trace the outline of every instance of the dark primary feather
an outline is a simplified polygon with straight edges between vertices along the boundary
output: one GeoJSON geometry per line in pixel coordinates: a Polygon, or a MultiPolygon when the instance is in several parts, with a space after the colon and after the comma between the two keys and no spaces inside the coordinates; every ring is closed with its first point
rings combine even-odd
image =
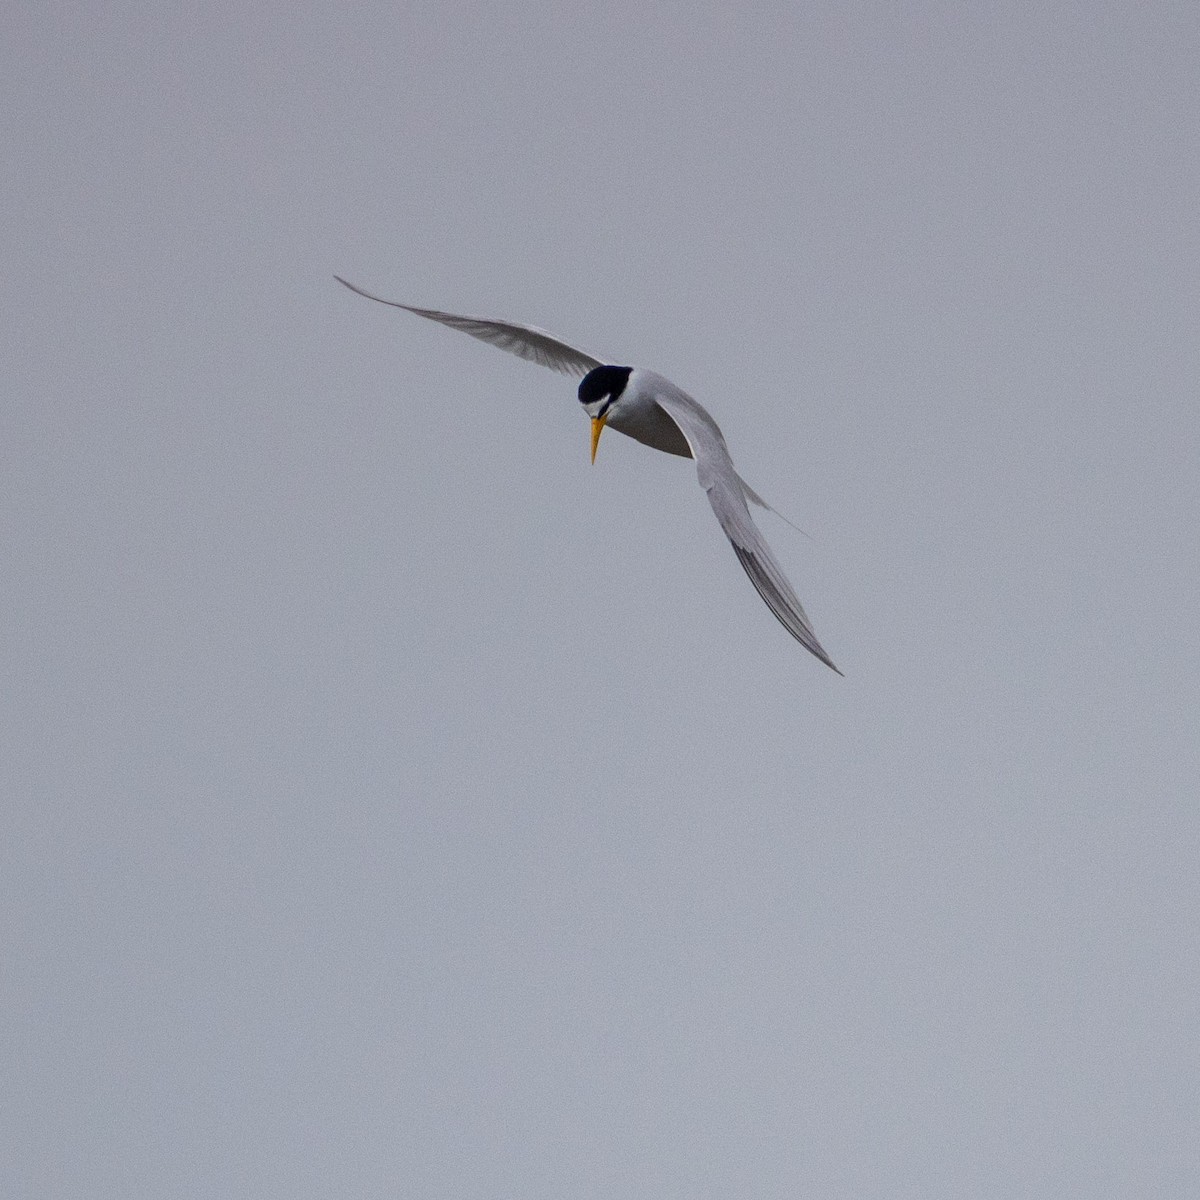
{"type": "Polygon", "coordinates": [[[756,589],[771,611],[790,634],[823,663],[839,674],[843,674],[820,645],[801,605],[788,584],[770,562],[761,560],[755,552],[740,545],[731,539],[736,556],[756,589]]]}

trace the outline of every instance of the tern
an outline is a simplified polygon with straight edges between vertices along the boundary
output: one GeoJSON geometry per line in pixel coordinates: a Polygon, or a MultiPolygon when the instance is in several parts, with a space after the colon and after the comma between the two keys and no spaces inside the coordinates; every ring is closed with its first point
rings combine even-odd
{"type": "Polygon", "coordinates": [[[337,281],[361,296],[445,325],[520,357],[581,380],[577,396],[591,421],[591,458],[594,463],[601,433],[607,426],[657,450],[695,460],[699,482],[742,567],[775,617],[800,644],[838,674],[842,674],[822,647],[799,600],[750,514],[748,502],[774,512],[737,474],[721,430],[706,410],[693,398],[665,377],[647,369],[614,365],[571,346],[539,328],[513,322],[460,315],[410,305],[377,296],[335,275],[337,281]]]}

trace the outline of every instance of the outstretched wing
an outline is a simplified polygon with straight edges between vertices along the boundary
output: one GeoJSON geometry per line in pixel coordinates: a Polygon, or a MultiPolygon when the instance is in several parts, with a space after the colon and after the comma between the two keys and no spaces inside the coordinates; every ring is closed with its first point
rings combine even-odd
{"type": "Polygon", "coordinates": [[[604,365],[602,361],[585,352],[570,346],[548,333],[535,327],[497,320],[458,315],[412,306],[378,297],[335,275],[335,279],[353,292],[381,303],[396,307],[461,331],[489,344],[528,360],[568,375],[582,377],[595,368],[604,365]]]}
{"type": "Polygon", "coordinates": [[[656,401],[678,426],[687,440],[696,461],[699,481],[706,492],[719,524],[732,545],[738,560],[768,607],[789,633],[816,657],[836,672],[842,674],[820,644],[799,600],[753,520],[747,505],[747,496],[759,502],[737,475],[721,431],[709,414],[693,399],[664,378],[653,396],[656,401]]]}

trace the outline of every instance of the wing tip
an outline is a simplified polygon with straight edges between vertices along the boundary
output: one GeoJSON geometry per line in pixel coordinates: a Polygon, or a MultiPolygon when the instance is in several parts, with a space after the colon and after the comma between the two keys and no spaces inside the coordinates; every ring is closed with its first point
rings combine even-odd
{"type": "Polygon", "coordinates": [[[816,656],[828,667],[841,677],[845,679],[845,673],[823,652],[816,656]]]}
{"type": "Polygon", "coordinates": [[[845,677],[818,641],[799,602],[794,603],[797,612],[766,573],[753,552],[732,542],[736,555],[745,572],[771,612],[790,635],[816,658],[840,676],[845,677]]]}
{"type": "Polygon", "coordinates": [[[333,278],[343,286],[349,290],[365,298],[371,299],[375,301],[397,307],[406,307],[397,302],[389,301],[368,292],[364,289],[352,283],[346,279],[334,273],[333,278]]]}

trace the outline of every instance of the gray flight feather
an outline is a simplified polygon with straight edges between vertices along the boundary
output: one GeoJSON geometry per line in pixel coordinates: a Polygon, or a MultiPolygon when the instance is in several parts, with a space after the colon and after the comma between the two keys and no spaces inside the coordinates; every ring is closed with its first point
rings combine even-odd
{"type": "Polygon", "coordinates": [[[752,518],[746,503],[747,496],[761,504],[737,475],[723,435],[709,413],[691,397],[665,378],[641,371],[640,386],[649,385],[654,401],[674,420],[688,442],[697,465],[697,474],[719,523],[744,570],[773,614],[797,641],[838,674],[842,674],[820,644],[803,607],[752,518]]]}
{"type": "Polygon", "coordinates": [[[605,363],[590,354],[570,346],[547,332],[535,327],[499,320],[458,315],[413,306],[376,296],[335,275],[336,280],[355,293],[378,302],[399,308],[425,318],[441,323],[522,358],[571,376],[580,377],[605,363]]]}

